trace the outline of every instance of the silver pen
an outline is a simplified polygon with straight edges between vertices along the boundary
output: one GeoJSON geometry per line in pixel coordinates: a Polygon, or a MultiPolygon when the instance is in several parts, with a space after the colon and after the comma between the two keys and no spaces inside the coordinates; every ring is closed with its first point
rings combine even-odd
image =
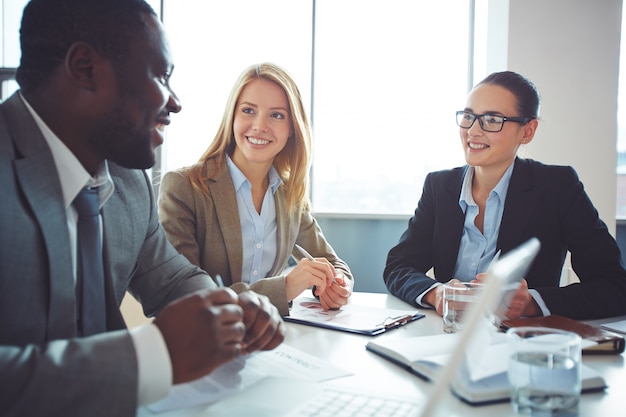
{"type": "Polygon", "coordinates": [[[300,245],[296,244],[294,246],[300,253],[300,255],[306,258],[311,261],[315,261],[315,258],[303,248],[300,245]]]}
{"type": "Polygon", "coordinates": [[[222,278],[220,274],[218,274],[215,276],[215,280],[218,286],[218,287],[222,288],[224,287],[224,283],[222,278]]]}
{"type": "MultiPolygon", "coordinates": [[[[315,261],[315,258],[307,251],[304,248],[297,244],[294,244],[295,249],[304,257],[311,261],[315,261]]],[[[333,283],[338,284],[340,284],[336,281],[337,280],[333,278],[333,283]]]]}

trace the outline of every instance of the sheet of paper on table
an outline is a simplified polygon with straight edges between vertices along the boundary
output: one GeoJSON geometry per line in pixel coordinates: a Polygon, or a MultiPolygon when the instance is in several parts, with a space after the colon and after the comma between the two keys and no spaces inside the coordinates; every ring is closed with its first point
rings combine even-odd
{"type": "Polygon", "coordinates": [[[189,407],[201,404],[210,404],[228,395],[245,389],[269,376],[295,378],[319,382],[345,376],[351,375],[351,373],[313,356],[284,344],[273,350],[264,352],[258,352],[248,356],[243,356],[222,366],[209,375],[198,380],[172,387],[168,396],[146,407],[153,412],[160,412],[189,407]]]}
{"type": "Polygon", "coordinates": [[[601,327],[611,331],[620,332],[618,333],[626,334],[626,320],[619,320],[621,321],[616,321],[602,324],[601,327]]]}

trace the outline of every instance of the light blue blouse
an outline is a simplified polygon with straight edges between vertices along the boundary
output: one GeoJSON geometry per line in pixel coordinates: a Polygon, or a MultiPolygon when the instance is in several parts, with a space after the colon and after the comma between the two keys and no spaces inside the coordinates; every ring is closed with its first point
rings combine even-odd
{"type": "Polygon", "coordinates": [[[268,275],[275,261],[277,252],[277,224],[274,194],[281,183],[281,179],[273,166],[269,172],[269,186],[265,194],[260,214],[256,212],[252,198],[251,183],[228,156],[227,161],[230,173],[235,189],[242,234],[242,240],[243,248],[242,281],[246,283],[251,284],[268,275]]]}

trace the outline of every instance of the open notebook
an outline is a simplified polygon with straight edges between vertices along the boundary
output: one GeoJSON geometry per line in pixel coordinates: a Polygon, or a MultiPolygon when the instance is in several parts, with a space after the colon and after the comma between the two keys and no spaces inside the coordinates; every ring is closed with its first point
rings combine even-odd
{"type": "MultiPolygon", "coordinates": [[[[501,289],[506,288],[511,282],[518,281],[524,276],[539,249],[538,239],[533,239],[504,255],[493,264],[488,272],[487,285],[475,307],[468,312],[465,331],[460,333],[447,363],[435,376],[435,384],[431,392],[416,392],[414,397],[408,398],[385,393],[343,387],[331,381],[321,382],[302,381],[283,378],[267,378],[250,388],[218,402],[207,409],[207,415],[236,417],[240,416],[271,417],[309,415],[316,406],[325,407],[323,402],[339,394],[341,399],[333,400],[331,404],[345,404],[355,397],[358,403],[373,400],[375,404],[393,404],[384,406],[387,411],[393,406],[397,410],[396,414],[385,414],[391,416],[428,417],[433,415],[443,394],[449,389],[456,375],[466,351],[477,348],[476,340],[481,338],[480,330],[487,312],[495,310],[502,297],[501,289]]],[[[507,383],[505,379],[500,385],[500,392],[507,383]]],[[[354,415],[364,415],[357,410],[354,415]]],[[[340,415],[339,410],[332,415],[340,415]]],[[[367,405],[370,409],[376,405],[367,405]]]]}

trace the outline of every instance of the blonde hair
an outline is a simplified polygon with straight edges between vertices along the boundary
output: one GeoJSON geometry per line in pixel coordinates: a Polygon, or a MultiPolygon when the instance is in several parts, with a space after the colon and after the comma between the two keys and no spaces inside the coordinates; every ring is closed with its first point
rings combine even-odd
{"type": "Polygon", "coordinates": [[[244,87],[253,80],[261,78],[273,82],[282,88],[288,99],[292,133],[282,151],[276,155],[273,164],[286,188],[287,207],[291,210],[297,207],[301,209],[309,207],[308,189],[311,154],[311,130],[299,90],[291,76],[283,69],[272,63],[261,63],[249,67],[239,76],[230,93],[220,125],[214,139],[195,165],[189,170],[189,177],[193,186],[208,194],[205,181],[215,175],[226,162],[226,155],[232,156],[236,145],[233,130],[234,115],[238,100],[244,87]],[[211,159],[215,159],[215,172],[208,172],[207,163],[211,159]]]}

